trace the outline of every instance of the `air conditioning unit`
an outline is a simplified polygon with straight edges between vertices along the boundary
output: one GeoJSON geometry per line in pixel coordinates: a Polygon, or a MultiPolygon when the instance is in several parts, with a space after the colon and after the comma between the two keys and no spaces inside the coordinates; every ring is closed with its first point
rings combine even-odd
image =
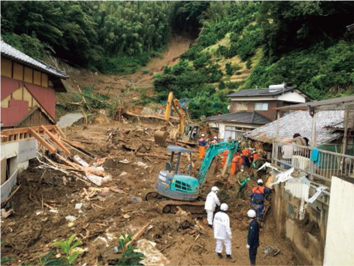
{"type": "Polygon", "coordinates": [[[287,88],[286,84],[281,84],[277,85],[270,85],[269,88],[269,92],[274,92],[283,91],[287,88]]]}

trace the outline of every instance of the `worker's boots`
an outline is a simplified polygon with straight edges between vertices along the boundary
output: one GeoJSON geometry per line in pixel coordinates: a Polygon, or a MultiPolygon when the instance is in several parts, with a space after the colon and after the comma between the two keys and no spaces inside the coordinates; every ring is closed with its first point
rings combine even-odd
{"type": "Polygon", "coordinates": [[[230,255],[226,255],[226,258],[231,260],[232,258],[232,256],[230,255]]]}
{"type": "Polygon", "coordinates": [[[223,258],[222,254],[221,253],[217,253],[217,254],[219,258],[223,258]]]}

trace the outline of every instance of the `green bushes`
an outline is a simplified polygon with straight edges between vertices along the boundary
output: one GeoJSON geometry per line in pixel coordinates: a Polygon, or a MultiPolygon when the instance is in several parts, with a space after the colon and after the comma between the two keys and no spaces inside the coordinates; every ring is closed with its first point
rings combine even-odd
{"type": "Polygon", "coordinates": [[[267,63],[270,61],[262,61],[257,65],[243,87],[253,87],[256,85],[264,87],[272,84],[284,82],[296,85],[315,99],[324,99],[339,93],[343,93],[347,90],[352,90],[354,86],[352,78],[353,73],[354,51],[354,44],[349,41],[341,41],[328,47],[322,43],[315,45],[310,48],[291,52],[285,55],[279,60],[274,63],[267,63]]]}
{"type": "Polygon", "coordinates": [[[145,257],[142,253],[136,252],[135,253],[136,247],[129,245],[125,245],[132,240],[131,239],[132,234],[126,235],[122,233],[121,237],[118,242],[119,248],[122,252],[123,254],[121,259],[114,265],[117,266],[125,266],[127,265],[136,266],[143,265],[139,262],[145,257]]]}

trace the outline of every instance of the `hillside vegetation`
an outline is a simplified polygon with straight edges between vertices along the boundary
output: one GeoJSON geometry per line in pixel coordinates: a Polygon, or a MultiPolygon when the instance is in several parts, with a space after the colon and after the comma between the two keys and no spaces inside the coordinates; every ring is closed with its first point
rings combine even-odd
{"type": "Polygon", "coordinates": [[[173,67],[166,67],[162,73],[155,76],[154,84],[159,99],[164,99],[169,91],[173,91],[178,98],[190,98],[190,110],[194,117],[213,115],[219,112],[227,112],[228,99],[224,96],[232,91],[248,88],[264,88],[272,84],[285,83],[296,86],[302,91],[316,100],[354,94],[354,36],[346,30],[346,26],[353,23],[352,13],[354,3],[350,2],[211,2],[208,10],[202,14],[199,18],[203,26],[196,43],[182,56],[180,61],[173,67]]]}
{"type": "Polygon", "coordinates": [[[227,93],[241,89],[264,88],[272,84],[285,83],[296,86],[302,91],[316,100],[354,94],[354,34],[347,31],[346,26],[353,23],[354,2],[287,1],[267,2],[220,1],[212,2],[196,1],[184,2],[160,1],[132,2],[38,1],[23,1],[21,2],[1,2],[1,26],[2,37],[6,42],[34,57],[40,59],[46,54],[50,54],[65,61],[69,64],[108,74],[131,74],[146,64],[151,58],[161,53],[167,47],[170,36],[186,33],[191,37],[196,39],[193,46],[177,60],[175,65],[166,66],[162,72],[155,75],[154,80],[155,96],[144,100],[145,105],[152,101],[165,101],[169,92],[173,91],[178,99],[189,99],[189,107],[192,117],[208,116],[227,111],[228,101],[227,93]]]}
{"type": "Polygon", "coordinates": [[[74,65],[105,73],[133,73],[140,65],[145,65],[147,61],[167,44],[171,30],[171,20],[175,11],[176,4],[168,2],[112,2],[108,1],[98,2],[92,2],[76,1],[72,2],[62,1],[25,1],[21,2],[1,2],[1,10],[2,38],[8,43],[36,58],[42,59],[44,53],[50,53],[74,65]]]}

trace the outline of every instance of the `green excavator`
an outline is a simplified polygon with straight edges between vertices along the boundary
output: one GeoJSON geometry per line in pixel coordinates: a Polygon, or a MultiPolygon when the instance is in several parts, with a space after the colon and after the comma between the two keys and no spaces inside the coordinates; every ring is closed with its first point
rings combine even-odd
{"type": "Polygon", "coordinates": [[[194,213],[203,213],[204,209],[200,207],[204,206],[204,202],[199,200],[201,191],[205,183],[208,172],[215,156],[225,151],[229,151],[226,163],[230,166],[235,153],[238,149],[238,141],[234,141],[220,142],[216,144],[211,144],[206,153],[199,171],[197,177],[191,176],[192,166],[188,164],[188,174],[181,173],[180,170],[181,155],[185,153],[190,156],[193,151],[182,147],[170,145],[166,149],[171,152],[170,161],[166,163],[166,169],[159,172],[156,183],[156,190],[148,191],[145,195],[145,200],[162,199],[166,199],[159,203],[159,210],[164,213],[176,212],[178,206],[187,211],[194,213]],[[176,156],[176,163],[174,163],[174,159],[176,156]]]}

